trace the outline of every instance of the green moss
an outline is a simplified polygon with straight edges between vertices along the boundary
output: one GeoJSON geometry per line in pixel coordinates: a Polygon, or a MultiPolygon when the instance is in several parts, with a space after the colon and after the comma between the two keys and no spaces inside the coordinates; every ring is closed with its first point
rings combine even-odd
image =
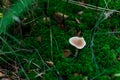
{"type": "MultiPolygon", "coordinates": [[[[113,79],[115,80],[119,80],[119,77],[113,77],[114,74],[119,73],[120,69],[120,62],[117,58],[120,54],[120,44],[119,33],[115,34],[111,33],[107,33],[115,30],[118,31],[120,30],[119,25],[120,21],[119,20],[119,14],[115,13],[109,18],[100,23],[98,28],[97,28],[94,36],[93,47],[93,53],[91,50],[90,45],[90,38],[91,32],[95,25],[97,20],[99,19],[99,14],[101,14],[101,12],[77,6],[73,4],[66,3],[60,0],[54,0],[49,2],[48,13],[49,18],[50,16],[50,23],[45,24],[43,21],[43,17],[45,17],[44,10],[44,1],[38,1],[36,2],[37,6],[32,5],[29,10],[28,10],[21,15],[21,19],[23,22],[22,24],[25,26],[30,26],[27,28],[31,31],[27,32],[26,32],[28,36],[24,36],[22,40],[20,40],[20,34],[19,33],[14,36],[18,41],[20,41],[20,44],[16,43],[14,39],[9,37],[5,35],[2,35],[3,39],[10,45],[5,44],[5,42],[1,40],[0,44],[1,52],[9,52],[13,49],[15,51],[14,55],[12,52],[8,54],[2,55],[0,59],[0,63],[1,65],[6,63],[6,64],[10,63],[13,65],[14,61],[9,60],[11,59],[16,60],[18,66],[20,66],[18,72],[21,78],[22,77],[26,78],[25,76],[29,77],[30,79],[31,80],[58,80],[61,78],[60,77],[66,80],[84,80],[86,76],[88,79],[101,80],[109,80],[113,79]],[[81,51],[80,49],[76,60],[73,59],[73,55],[75,54],[75,47],[71,46],[69,43],[69,38],[73,36],[74,36],[75,32],[76,29],[82,33],[79,35],[84,37],[87,44],[81,51]],[[53,13],[55,12],[61,12],[67,14],[69,17],[65,21],[65,28],[59,28],[58,25],[57,21],[53,18],[54,14],[53,13]],[[64,49],[68,49],[71,51],[71,55],[69,57],[65,57],[63,51],[64,49]],[[53,66],[49,66],[45,61],[51,61],[55,64],[53,66]],[[46,73],[42,75],[42,79],[41,77],[36,77],[36,75],[41,74],[39,73],[44,72],[46,73]],[[83,14],[79,15],[76,13],[83,10],[83,14]],[[75,20],[76,17],[79,21],[80,19],[80,24],[78,24],[75,20]],[[37,38],[39,35],[41,38],[41,42],[38,41],[37,38]],[[75,73],[80,74],[76,76],[75,77],[75,73]],[[23,20],[23,18],[25,18],[28,20],[23,20]],[[98,69],[97,70],[96,65],[98,65],[98,69]],[[21,50],[17,52],[16,50],[21,50]],[[24,49],[23,51],[20,49],[24,49]],[[94,56],[93,58],[93,54],[94,52],[94,56]],[[11,46],[11,49],[10,48],[9,46],[11,46]],[[96,59],[96,64],[95,62],[96,59]]],[[[117,1],[111,1],[108,7],[114,9],[118,10],[119,9],[119,5],[120,3],[117,1]]],[[[106,7],[104,1],[99,1],[98,5],[102,7],[106,7]]],[[[97,5],[94,1],[89,0],[84,2],[94,5],[97,5]]],[[[13,28],[11,28],[9,32],[13,35],[13,28]]],[[[81,0],[79,1],[83,1],[85,0],[81,0]]]]}

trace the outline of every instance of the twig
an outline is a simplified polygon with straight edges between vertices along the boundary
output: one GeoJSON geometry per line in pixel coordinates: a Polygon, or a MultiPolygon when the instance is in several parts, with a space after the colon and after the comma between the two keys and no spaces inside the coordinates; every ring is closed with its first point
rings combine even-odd
{"type": "MultiPolygon", "coordinates": [[[[17,50],[14,51],[14,52],[18,52],[23,51],[29,52],[32,53],[33,51],[33,50],[21,49],[17,50]]],[[[0,52],[0,55],[3,55],[13,53],[13,52],[13,51],[10,51],[8,52],[0,52]]]]}
{"type": "MultiPolygon", "coordinates": [[[[63,80],[62,76],[60,74],[56,69],[56,71],[52,71],[51,69],[45,62],[37,49],[34,50],[38,53],[38,55],[40,58],[42,62],[48,69],[54,73],[56,73],[55,76],[59,77],[60,80],[63,80]]],[[[55,67],[55,66],[54,65],[54,67],[55,67]]]]}
{"type": "MultiPolygon", "coordinates": [[[[100,7],[99,7],[92,5],[81,2],[73,1],[74,0],[69,0],[69,3],[73,4],[86,8],[94,10],[104,11],[102,10],[109,11],[119,13],[120,13],[120,11],[112,9],[108,9],[100,7]]],[[[62,0],[65,1],[66,3],[66,0],[62,0]]]]}

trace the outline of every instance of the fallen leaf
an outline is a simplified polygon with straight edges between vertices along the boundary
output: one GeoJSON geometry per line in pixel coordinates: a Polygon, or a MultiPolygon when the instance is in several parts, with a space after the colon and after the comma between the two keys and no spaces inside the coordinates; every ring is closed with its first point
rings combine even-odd
{"type": "Polygon", "coordinates": [[[58,28],[65,28],[65,25],[63,24],[58,24],[58,28]]]}
{"type": "Polygon", "coordinates": [[[111,16],[113,13],[113,11],[107,11],[109,12],[104,12],[105,19],[108,19],[110,16],[111,18],[111,16]]]}
{"type": "Polygon", "coordinates": [[[10,5],[10,0],[2,0],[3,8],[5,8],[5,9],[9,7],[10,5]]]}
{"type": "Polygon", "coordinates": [[[69,16],[60,12],[55,12],[54,16],[53,16],[55,20],[59,23],[62,23],[64,21],[62,20],[66,20],[68,17],[69,16]]]}
{"type": "Polygon", "coordinates": [[[75,18],[75,20],[79,25],[80,23],[80,22],[78,18],[75,18]]]}
{"type": "Polygon", "coordinates": [[[53,66],[55,64],[51,61],[45,61],[49,66],[53,66]]]}
{"type": "Polygon", "coordinates": [[[12,80],[9,78],[3,78],[0,80],[12,80]]]}
{"type": "Polygon", "coordinates": [[[2,72],[0,72],[0,77],[4,77],[6,75],[2,72]]]}
{"type": "Polygon", "coordinates": [[[45,23],[49,23],[50,22],[50,18],[48,17],[43,17],[43,22],[45,23]]]}
{"type": "Polygon", "coordinates": [[[41,43],[42,39],[41,41],[41,36],[38,36],[37,39],[37,41],[41,43]]]}
{"type": "Polygon", "coordinates": [[[74,75],[75,77],[79,76],[79,73],[74,73],[74,75]]]}
{"type": "Polygon", "coordinates": [[[83,14],[83,11],[79,11],[78,14],[79,15],[83,14]]]}
{"type": "Polygon", "coordinates": [[[76,73],[72,74],[76,77],[78,76],[82,76],[82,74],[76,73]]]}
{"type": "Polygon", "coordinates": [[[120,56],[119,57],[118,55],[117,60],[120,61],[120,56]]]}
{"type": "Polygon", "coordinates": [[[82,31],[74,30],[75,37],[76,36],[80,36],[81,32],[82,31]]]}
{"type": "Polygon", "coordinates": [[[71,51],[69,49],[65,49],[63,50],[64,56],[65,57],[69,57],[71,55],[71,51]]]}

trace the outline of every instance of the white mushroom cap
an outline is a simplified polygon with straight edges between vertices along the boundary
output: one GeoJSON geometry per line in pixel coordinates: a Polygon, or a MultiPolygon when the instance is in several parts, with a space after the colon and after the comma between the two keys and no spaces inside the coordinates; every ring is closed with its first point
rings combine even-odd
{"type": "Polygon", "coordinates": [[[69,39],[69,43],[78,49],[82,49],[86,44],[86,43],[83,37],[72,37],[69,39]]]}

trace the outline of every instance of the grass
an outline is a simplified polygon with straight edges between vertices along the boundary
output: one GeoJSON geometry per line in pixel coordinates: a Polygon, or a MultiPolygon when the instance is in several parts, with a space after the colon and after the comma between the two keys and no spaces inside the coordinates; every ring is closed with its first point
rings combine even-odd
{"type": "Polygon", "coordinates": [[[0,45],[1,49],[0,50],[0,69],[6,73],[6,75],[1,77],[6,77],[10,78],[14,80],[114,80],[119,80],[120,76],[115,76],[116,74],[120,74],[120,63],[119,59],[120,55],[120,43],[119,12],[119,1],[105,0],[98,2],[100,3],[93,2],[92,4],[91,0],[86,1],[82,0],[86,4],[79,5],[77,0],[75,1],[55,0],[51,1],[47,0],[46,1],[32,0],[20,1],[14,0],[8,9],[4,11],[3,7],[0,10],[4,12],[0,22],[0,35],[1,33],[0,40],[1,40],[0,45]],[[73,57],[76,49],[69,44],[69,38],[75,35],[75,31],[81,31],[80,36],[85,38],[87,44],[81,51],[80,49],[76,60],[73,59],[73,57]],[[69,16],[64,22],[60,23],[54,18],[54,12],[61,12],[69,16]],[[113,11],[113,14],[109,18],[105,19],[104,17],[104,13],[109,11],[113,11]],[[67,57],[64,56],[64,50],[66,49],[70,51],[71,55],[67,57]],[[49,17],[50,21],[46,22],[42,21],[44,17],[49,17]],[[50,61],[54,63],[52,66],[45,61],[50,61]],[[83,14],[80,15],[76,14],[80,11],[83,11],[83,14]],[[76,17],[81,23],[77,23],[75,20],[76,17]]]}

